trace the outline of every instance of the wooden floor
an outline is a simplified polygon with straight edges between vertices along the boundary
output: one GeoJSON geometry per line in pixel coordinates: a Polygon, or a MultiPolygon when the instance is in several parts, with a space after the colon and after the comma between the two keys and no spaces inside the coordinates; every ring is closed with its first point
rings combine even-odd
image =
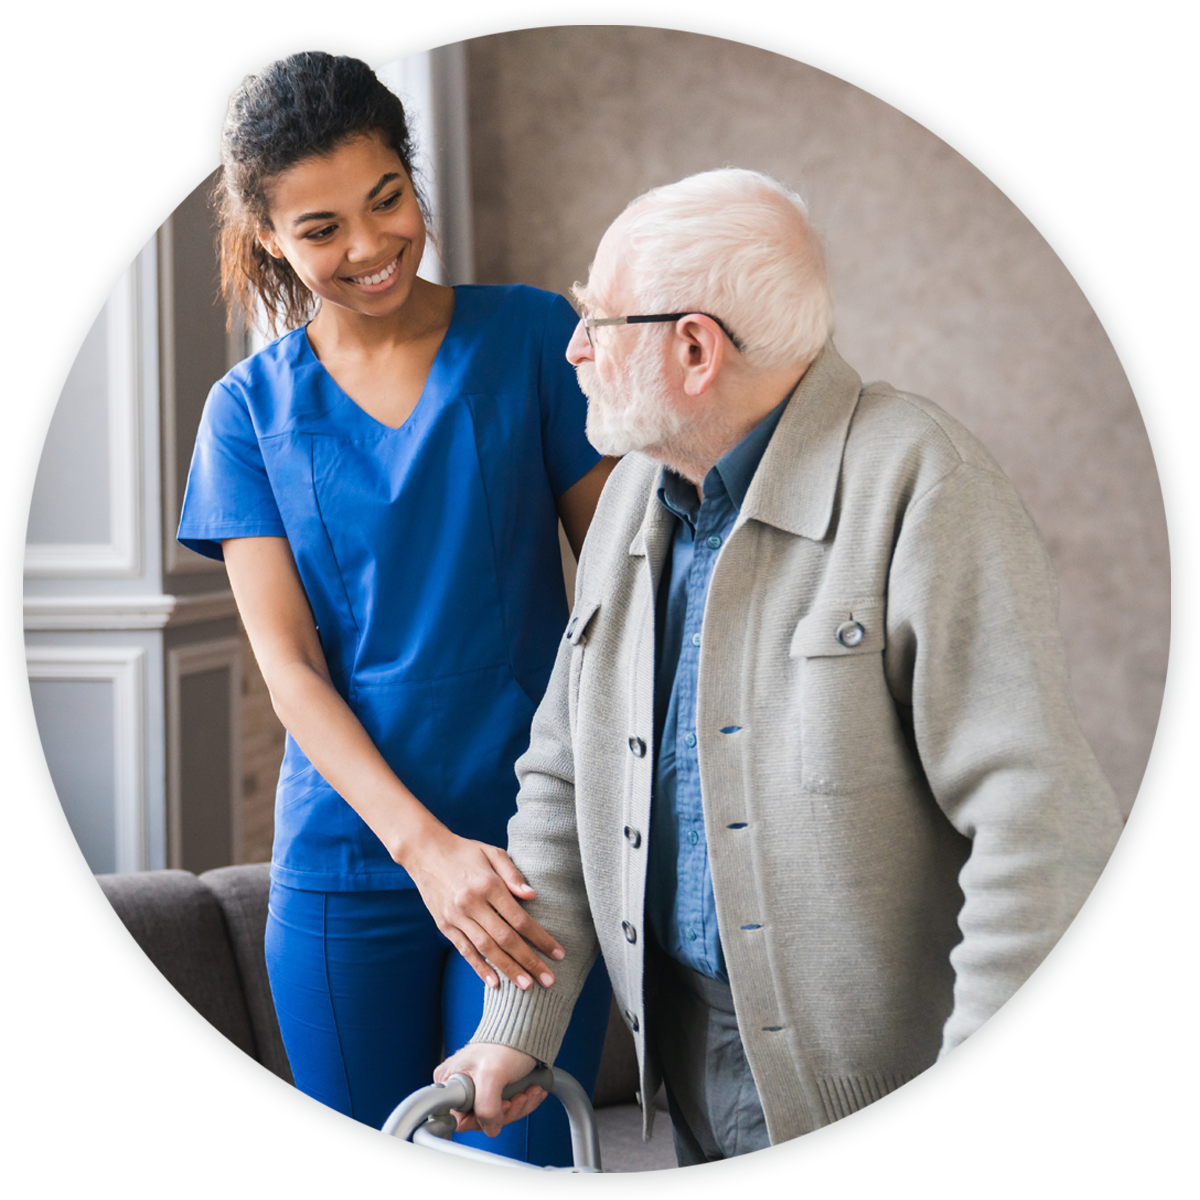
{"type": "Polygon", "coordinates": [[[1164,1116],[1169,1139],[1171,1091],[1171,821],[1167,819],[1160,824],[1128,896],[1121,924],[1069,1047],[1110,1064],[1137,1080],[1146,1094],[1138,1109],[1121,1123],[1133,1140],[1135,1172],[1155,1175],[1171,1170],[1161,1131],[1164,1116]]]}

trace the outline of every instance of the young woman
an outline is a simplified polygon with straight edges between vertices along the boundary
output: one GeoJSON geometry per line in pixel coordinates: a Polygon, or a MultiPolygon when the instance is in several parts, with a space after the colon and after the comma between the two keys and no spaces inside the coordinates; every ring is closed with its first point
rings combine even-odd
{"type": "MultiPolygon", "coordinates": [[[[557,537],[558,518],[577,553],[610,466],[584,437],[585,403],[563,354],[576,318],[562,298],[527,287],[440,287],[416,276],[428,235],[403,107],[361,61],[300,53],[248,78],[229,102],[218,191],[225,299],[250,317],[257,306],[293,330],[232,370],[210,392],[199,432],[178,536],[187,547],[225,561],[241,617],[288,737],[277,793],[267,956],[276,1009],[298,1087],[332,1107],[375,1127],[475,1030],[485,987],[503,974],[521,987],[550,987],[561,946],[520,908],[533,893],[502,848],[515,801],[514,761],[527,745],[530,720],[544,689],[567,616],[557,537]]],[[[590,979],[559,1063],[592,1087],[606,1027],[609,988],[599,962],[590,979]]],[[[566,1117],[548,1104],[492,1150],[543,1164],[571,1162],[566,1117]]]]}

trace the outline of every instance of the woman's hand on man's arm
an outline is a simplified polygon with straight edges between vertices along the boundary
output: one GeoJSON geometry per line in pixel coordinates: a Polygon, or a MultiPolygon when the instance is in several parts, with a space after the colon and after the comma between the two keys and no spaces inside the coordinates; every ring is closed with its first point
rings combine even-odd
{"type": "Polygon", "coordinates": [[[554,975],[536,951],[556,961],[564,957],[564,949],[542,926],[524,911],[517,899],[532,899],[536,894],[503,849],[459,837],[443,827],[405,864],[442,933],[446,936],[489,987],[498,987],[497,970],[524,991],[536,981],[546,988],[554,984],[554,975]]]}

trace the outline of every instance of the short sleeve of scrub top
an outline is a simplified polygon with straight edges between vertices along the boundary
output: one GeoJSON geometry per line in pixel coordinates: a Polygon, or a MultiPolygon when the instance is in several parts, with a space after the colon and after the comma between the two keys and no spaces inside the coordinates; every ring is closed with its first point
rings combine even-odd
{"type": "MultiPolygon", "coordinates": [[[[375,421],[341,390],[313,353],[304,329],[293,331],[239,365],[211,390],[202,417],[177,535],[184,546],[220,559],[222,537],[286,536],[314,615],[333,682],[400,779],[440,819],[461,835],[504,846],[517,788],[513,764],[527,746],[530,720],[548,680],[567,615],[554,502],[600,460],[585,436],[586,404],[564,352],[577,320],[566,300],[535,288],[458,286],[453,316],[417,406],[399,429],[375,421]]],[[[343,890],[413,886],[365,823],[323,779],[289,735],[276,796],[273,877],[292,888],[343,890]]]]}

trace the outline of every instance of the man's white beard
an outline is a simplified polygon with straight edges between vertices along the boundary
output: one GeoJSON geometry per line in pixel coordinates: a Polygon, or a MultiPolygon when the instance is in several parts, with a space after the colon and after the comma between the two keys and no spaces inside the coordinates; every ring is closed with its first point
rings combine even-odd
{"type": "Polygon", "coordinates": [[[594,362],[585,360],[576,366],[579,384],[588,400],[586,435],[593,446],[602,454],[618,457],[630,452],[652,448],[661,452],[669,450],[676,442],[685,425],[685,420],[673,407],[661,364],[654,361],[652,355],[643,351],[635,353],[618,372],[615,383],[609,387],[600,381],[594,362]],[[623,408],[612,404],[613,392],[618,390],[626,402],[623,408]]]}

